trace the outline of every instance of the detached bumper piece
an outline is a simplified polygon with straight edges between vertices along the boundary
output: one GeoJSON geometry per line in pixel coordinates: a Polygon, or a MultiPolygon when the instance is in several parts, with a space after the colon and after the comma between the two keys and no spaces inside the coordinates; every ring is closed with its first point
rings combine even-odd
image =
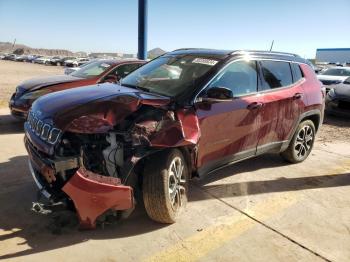
{"type": "Polygon", "coordinates": [[[133,208],[134,205],[133,200],[133,191],[131,187],[122,185],[119,178],[102,176],[82,168],[80,168],[69,180],[62,189],[72,200],[74,202],[80,221],[80,226],[84,229],[94,229],[96,226],[96,219],[105,212],[110,209],[119,210],[125,210],[133,208]]]}

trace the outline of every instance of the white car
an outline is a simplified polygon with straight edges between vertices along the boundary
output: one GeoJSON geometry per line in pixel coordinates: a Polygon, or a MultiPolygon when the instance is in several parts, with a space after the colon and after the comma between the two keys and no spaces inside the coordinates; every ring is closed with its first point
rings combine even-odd
{"type": "Polygon", "coordinates": [[[51,58],[49,57],[40,57],[32,61],[33,63],[44,64],[50,64],[51,58]]]}
{"type": "Polygon", "coordinates": [[[90,61],[90,59],[88,58],[78,58],[74,60],[66,60],[65,62],[65,66],[68,67],[78,67],[90,61]]]}
{"type": "Polygon", "coordinates": [[[68,75],[74,72],[79,70],[85,66],[90,64],[91,63],[100,60],[98,59],[94,59],[92,60],[91,60],[77,67],[65,67],[64,74],[68,75]]]}
{"type": "Polygon", "coordinates": [[[350,74],[350,67],[331,67],[320,73],[317,77],[323,84],[326,88],[327,93],[330,89],[331,89],[335,87],[337,85],[342,84],[345,80],[349,78],[350,74]]]}

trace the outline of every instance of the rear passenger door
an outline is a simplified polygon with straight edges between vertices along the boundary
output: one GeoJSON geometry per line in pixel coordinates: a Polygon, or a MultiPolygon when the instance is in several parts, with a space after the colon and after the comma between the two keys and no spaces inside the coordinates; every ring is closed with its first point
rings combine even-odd
{"type": "Polygon", "coordinates": [[[288,140],[298,119],[304,105],[303,100],[303,89],[302,85],[303,81],[302,74],[298,64],[292,63],[285,61],[261,60],[259,64],[263,82],[260,88],[261,100],[264,105],[261,110],[261,123],[257,153],[261,153],[265,151],[269,151],[274,149],[278,150],[284,141],[288,140]]]}

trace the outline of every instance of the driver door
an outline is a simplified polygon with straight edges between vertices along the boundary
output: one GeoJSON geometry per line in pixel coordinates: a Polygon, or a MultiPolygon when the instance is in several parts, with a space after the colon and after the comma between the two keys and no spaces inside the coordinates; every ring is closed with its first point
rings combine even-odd
{"type": "Polygon", "coordinates": [[[200,102],[196,103],[196,113],[199,120],[199,124],[201,132],[201,137],[199,141],[197,165],[200,174],[204,174],[221,166],[235,161],[255,155],[258,142],[258,136],[260,127],[259,114],[261,105],[259,96],[257,93],[259,80],[256,61],[234,61],[224,68],[209,84],[205,91],[200,94],[199,97],[205,97],[206,91],[214,87],[224,87],[232,90],[234,98],[217,102],[200,102]]]}

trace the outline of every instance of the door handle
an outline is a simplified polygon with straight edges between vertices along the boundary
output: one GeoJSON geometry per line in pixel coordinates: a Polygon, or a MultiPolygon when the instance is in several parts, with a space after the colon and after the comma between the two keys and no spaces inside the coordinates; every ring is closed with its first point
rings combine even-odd
{"type": "Polygon", "coordinates": [[[297,100],[295,99],[300,99],[304,96],[303,95],[302,93],[295,93],[293,97],[293,99],[297,100]]]}
{"type": "Polygon", "coordinates": [[[250,104],[247,106],[247,109],[252,110],[258,109],[262,107],[263,105],[263,103],[259,102],[254,102],[250,104]]]}

